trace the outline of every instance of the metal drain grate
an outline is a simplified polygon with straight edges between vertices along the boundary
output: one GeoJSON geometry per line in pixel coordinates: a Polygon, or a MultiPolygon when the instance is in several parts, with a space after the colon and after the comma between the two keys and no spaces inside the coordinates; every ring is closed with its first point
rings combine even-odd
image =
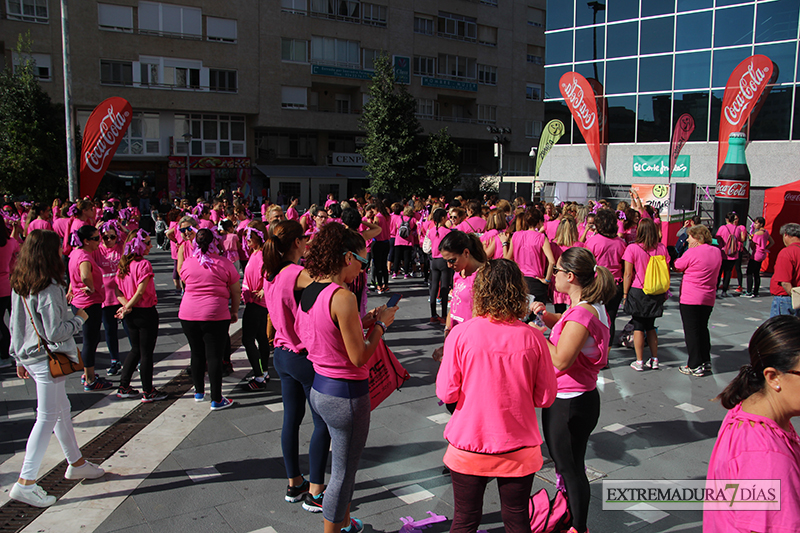
{"type": "MultiPolygon", "coordinates": [[[[183,371],[160,389],[169,395],[167,400],[149,403],[141,403],[125,416],[120,419],[82,447],[84,458],[99,464],[105,461],[188,391],[192,386],[192,377],[183,371]]],[[[35,508],[26,504],[12,500],[0,507],[0,533],[15,533],[21,531],[46,510],[35,508]]],[[[38,480],[38,484],[48,493],[60,499],[64,495],[80,482],[63,478],[68,464],[64,460],[38,480]]],[[[231,354],[241,346],[241,329],[231,337],[231,354]]]]}

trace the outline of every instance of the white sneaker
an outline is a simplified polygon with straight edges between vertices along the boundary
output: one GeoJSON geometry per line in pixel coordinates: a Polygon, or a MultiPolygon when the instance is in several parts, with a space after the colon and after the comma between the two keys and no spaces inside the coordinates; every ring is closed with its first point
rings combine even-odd
{"type": "Polygon", "coordinates": [[[44,508],[53,505],[57,500],[55,496],[48,495],[46,491],[36,484],[25,486],[15,483],[9,493],[9,498],[35,507],[44,508]]]}
{"type": "Polygon", "coordinates": [[[102,477],[105,473],[104,469],[86,460],[83,465],[79,467],[75,467],[71,465],[68,466],[65,475],[65,479],[73,480],[90,479],[96,479],[102,477]]]}

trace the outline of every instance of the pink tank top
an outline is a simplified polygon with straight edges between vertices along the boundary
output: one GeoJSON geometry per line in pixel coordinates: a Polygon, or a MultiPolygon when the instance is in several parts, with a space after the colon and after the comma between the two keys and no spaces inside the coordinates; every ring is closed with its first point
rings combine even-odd
{"type": "Polygon", "coordinates": [[[450,312],[451,320],[456,323],[461,323],[473,317],[473,286],[478,272],[477,270],[468,276],[464,278],[460,272],[455,272],[452,293],[452,297],[450,307],[450,312]]]}
{"type": "Polygon", "coordinates": [[[297,353],[304,351],[304,346],[295,329],[298,306],[294,296],[294,288],[298,277],[303,269],[301,265],[291,264],[283,268],[272,281],[265,279],[263,284],[264,292],[264,299],[269,312],[272,323],[276,330],[274,344],[297,353]]]}
{"type": "Polygon", "coordinates": [[[349,360],[340,330],[334,323],[330,313],[331,303],[334,293],[338,290],[345,290],[336,284],[332,283],[321,291],[311,309],[307,312],[303,311],[302,307],[298,307],[296,326],[299,336],[308,351],[308,358],[313,364],[315,372],[323,376],[336,379],[363,380],[368,379],[369,373],[367,366],[357,367],[349,360]]]}
{"type": "Polygon", "coordinates": [[[481,240],[485,245],[489,245],[492,240],[495,242],[495,248],[494,255],[490,259],[499,259],[503,257],[503,247],[499,237],[499,232],[494,229],[488,231],[481,236],[481,240]]]}
{"type": "Polygon", "coordinates": [[[512,237],[513,256],[525,277],[541,278],[545,276],[547,260],[542,248],[546,238],[544,234],[534,230],[516,231],[512,237]]]}
{"type": "Polygon", "coordinates": [[[594,390],[599,372],[606,364],[608,360],[610,333],[609,329],[592,313],[586,309],[578,305],[567,310],[553,327],[549,339],[552,344],[557,345],[559,339],[565,324],[569,321],[574,321],[586,327],[591,338],[594,342],[595,351],[599,351],[599,356],[589,357],[582,351],[578,356],[572,366],[564,372],[556,369],[557,385],[558,393],[588,392],[594,390]]]}

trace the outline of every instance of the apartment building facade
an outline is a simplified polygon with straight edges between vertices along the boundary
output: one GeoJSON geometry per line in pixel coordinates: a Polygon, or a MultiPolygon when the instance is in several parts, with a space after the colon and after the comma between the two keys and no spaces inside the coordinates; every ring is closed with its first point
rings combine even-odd
{"type": "MultiPolygon", "coordinates": [[[[135,184],[145,178],[162,190],[181,193],[242,186],[256,198],[265,193],[300,196],[303,206],[318,201],[331,191],[341,198],[369,185],[358,150],[364,140],[359,120],[368,95],[373,62],[379,54],[387,54],[418,105],[417,116],[427,133],[445,127],[462,149],[462,172],[466,175],[495,174],[498,170],[493,148],[498,128],[504,142],[504,174],[528,174],[532,163],[527,152],[537,143],[543,117],[545,0],[255,0],[176,0],[170,3],[129,0],[109,0],[105,2],[69,2],[69,20],[73,107],[77,123],[82,126],[95,106],[108,97],[119,96],[131,102],[135,117],[111,164],[103,186],[135,184]]],[[[29,32],[42,86],[56,102],[64,101],[61,53],[60,2],[53,0],[4,0],[0,39],[6,65],[19,61],[15,50],[17,35],[29,32]]]]}

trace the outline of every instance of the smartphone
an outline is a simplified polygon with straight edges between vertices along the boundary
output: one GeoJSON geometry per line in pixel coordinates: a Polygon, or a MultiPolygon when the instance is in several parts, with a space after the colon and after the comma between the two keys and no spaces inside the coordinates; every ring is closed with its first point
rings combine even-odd
{"type": "Polygon", "coordinates": [[[387,304],[387,308],[395,307],[399,301],[402,297],[402,295],[400,294],[395,294],[393,295],[392,295],[387,304]]]}

